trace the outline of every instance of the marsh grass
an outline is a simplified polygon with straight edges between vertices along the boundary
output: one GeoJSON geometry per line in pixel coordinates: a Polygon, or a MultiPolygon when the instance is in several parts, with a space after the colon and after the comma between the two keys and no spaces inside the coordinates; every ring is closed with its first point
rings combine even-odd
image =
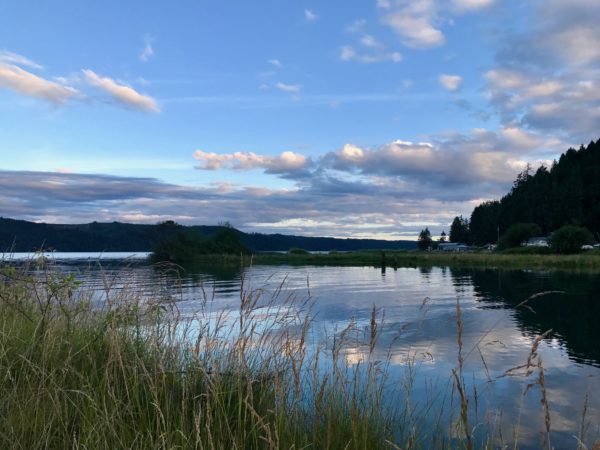
{"type": "MultiPolygon", "coordinates": [[[[237,308],[227,309],[215,304],[214,292],[202,290],[192,313],[179,310],[172,277],[164,288],[145,290],[129,283],[130,275],[126,268],[116,276],[106,274],[99,291],[80,286],[76,278],[31,260],[30,265],[20,268],[0,264],[0,448],[15,449],[77,448],[102,449],[129,448],[188,449],[354,449],[505,448],[507,444],[493,415],[483,421],[479,417],[477,388],[465,375],[464,362],[476,349],[463,349],[463,323],[460,301],[456,304],[457,366],[448,377],[447,390],[433,388],[429,400],[416,402],[411,396],[418,367],[415,356],[408,355],[402,380],[389,379],[392,346],[382,350],[380,341],[385,325],[385,313],[373,306],[369,319],[361,323],[352,319],[342,328],[327,332],[326,340],[314,342],[309,282],[306,298],[298,298],[286,291],[284,282],[270,291],[251,286],[251,280],[242,279],[237,308]]],[[[540,387],[548,447],[550,443],[550,416],[542,362],[537,350],[544,335],[536,339],[525,365],[509,370],[504,376],[515,376],[520,369],[530,385],[540,387]]],[[[585,449],[587,399],[577,445],[585,449]]],[[[519,432],[511,442],[518,448],[519,432]]],[[[421,307],[426,314],[427,298],[421,307]]]]}
{"type": "MultiPolygon", "coordinates": [[[[439,266],[471,268],[522,269],[566,270],[594,272],[600,271],[600,252],[590,251],[575,255],[539,254],[514,254],[483,251],[458,253],[452,252],[387,251],[386,251],[385,252],[388,268],[409,267],[430,267],[439,266]]],[[[246,259],[246,264],[260,265],[265,264],[313,265],[358,266],[365,266],[382,267],[382,251],[355,251],[353,252],[331,252],[327,254],[258,253],[246,259]]],[[[228,259],[220,257],[219,262],[223,264],[239,264],[239,259],[232,256],[228,259]]],[[[211,257],[206,257],[208,263],[211,257]]]]}

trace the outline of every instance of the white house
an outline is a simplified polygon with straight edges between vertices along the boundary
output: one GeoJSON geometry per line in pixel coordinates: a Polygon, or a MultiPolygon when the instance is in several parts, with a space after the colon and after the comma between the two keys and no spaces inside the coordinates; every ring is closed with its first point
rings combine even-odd
{"type": "Polygon", "coordinates": [[[439,244],[438,245],[438,250],[446,252],[454,251],[455,252],[467,251],[471,249],[471,247],[465,244],[461,243],[441,243],[439,244]]]}
{"type": "Polygon", "coordinates": [[[532,247],[549,247],[548,237],[534,237],[527,240],[522,243],[523,246],[532,247]]]}

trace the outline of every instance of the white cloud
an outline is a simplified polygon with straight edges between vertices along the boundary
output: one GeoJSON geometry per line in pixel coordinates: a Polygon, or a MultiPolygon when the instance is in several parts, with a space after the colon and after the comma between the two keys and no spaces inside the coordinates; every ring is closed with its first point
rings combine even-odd
{"type": "Polygon", "coordinates": [[[435,16],[416,8],[410,8],[406,8],[389,14],[383,18],[383,23],[391,27],[401,37],[404,44],[409,47],[418,48],[430,48],[439,46],[445,44],[445,38],[442,32],[434,25],[433,21],[435,16]]]}
{"type": "Polygon", "coordinates": [[[307,22],[313,22],[317,20],[318,18],[318,16],[312,11],[308,9],[305,9],[304,12],[304,16],[307,22]]]}
{"type": "Polygon", "coordinates": [[[139,57],[141,61],[146,62],[154,55],[154,50],[152,46],[152,39],[149,37],[145,37],[144,40],[145,45],[140,54],[139,57]]]}
{"type": "Polygon", "coordinates": [[[43,66],[40,65],[21,55],[11,52],[4,50],[0,50],[0,64],[2,63],[6,64],[32,68],[33,69],[43,69],[43,66]]]}
{"type": "Polygon", "coordinates": [[[441,74],[438,79],[439,83],[446,89],[450,91],[455,91],[459,90],[462,85],[463,79],[459,75],[453,75],[441,74]]]}
{"type": "Polygon", "coordinates": [[[372,53],[360,53],[351,46],[343,46],[340,51],[340,59],[347,62],[352,61],[369,64],[369,63],[373,63],[389,61],[396,63],[402,61],[402,55],[398,52],[388,52],[380,51],[372,53]]]}
{"type": "Polygon", "coordinates": [[[399,63],[402,59],[402,55],[398,52],[390,52],[386,51],[385,45],[379,41],[374,36],[366,34],[360,38],[359,43],[363,47],[363,51],[356,50],[353,46],[347,45],[341,47],[340,52],[340,59],[343,61],[354,61],[367,64],[388,61],[399,63]]]}
{"type": "Polygon", "coordinates": [[[275,85],[276,88],[284,92],[293,93],[299,93],[301,90],[301,86],[296,84],[288,84],[281,82],[277,82],[275,85]]]}
{"type": "Polygon", "coordinates": [[[378,0],[377,4],[383,14],[381,19],[382,23],[393,29],[400,37],[403,44],[411,48],[424,49],[433,48],[445,44],[446,39],[441,27],[453,23],[453,16],[467,12],[481,10],[494,4],[496,0],[378,0]]]}
{"type": "Polygon", "coordinates": [[[115,101],[127,107],[147,112],[160,112],[160,108],[152,97],[145,95],[139,93],[132,88],[128,86],[118,83],[112,79],[107,77],[101,77],[91,70],[85,68],[83,71],[86,81],[91,85],[97,87],[112,96],[115,101]]]}
{"type": "Polygon", "coordinates": [[[196,150],[193,155],[196,160],[200,161],[199,169],[206,170],[229,169],[243,171],[255,169],[262,169],[269,173],[284,173],[297,171],[305,168],[308,163],[308,159],[303,155],[289,151],[286,151],[277,156],[271,156],[259,155],[253,152],[237,152],[229,154],[219,154],[212,152],[205,152],[201,150],[196,150]]]}
{"type": "Polygon", "coordinates": [[[476,10],[488,7],[495,3],[495,0],[452,0],[452,2],[457,9],[461,11],[465,11],[476,10]]]}
{"type": "MultiPolygon", "coordinates": [[[[22,94],[42,99],[50,102],[56,105],[59,105],[78,95],[78,91],[72,87],[42,78],[27,71],[13,64],[5,64],[0,62],[0,87],[8,88],[22,94]]],[[[26,64],[29,61],[25,60],[26,64]]]]}
{"type": "Polygon", "coordinates": [[[346,27],[346,31],[350,33],[356,33],[361,32],[364,28],[368,22],[364,19],[358,19],[356,20],[346,27]]]}
{"type": "Polygon", "coordinates": [[[364,150],[357,146],[350,144],[345,144],[341,151],[341,157],[346,160],[353,161],[358,161],[364,158],[364,150]]]}
{"type": "Polygon", "coordinates": [[[283,65],[281,61],[277,59],[269,59],[267,62],[271,65],[277,68],[283,68],[283,65]]]}
{"type": "MultiPolygon", "coordinates": [[[[481,129],[475,129],[468,135],[455,135],[434,143],[426,142],[413,143],[409,141],[397,140],[376,148],[364,148],[351,144],[346,144],[339,151],[329,153],[321,162],[324,167],[346,172],[358,173],[363,175],[388,177],[388,180],[402,180],[414,189],[423,184],[436,185],[438,190],[451,189],[450,185],[470,185],[481,183],[501,185],[510,183],[516,175],[520,167],[525,165],[527,161],[534,162],[537,152],[550,150],[559,151],[564,150],[565,144],[554,139],[540,136],[516,127],[504,127],[497,133],[481,129]]],[[[542,153],[537,153],[542,161],[542,153]]]]}
{"type": "Polygon", "coordinates": [[[371,35],[366,34],[362,37],[360,41],[362,45],[366,47],[373,48],[380,48],[384,47],[382,43],[381,43],[371,35]]]}

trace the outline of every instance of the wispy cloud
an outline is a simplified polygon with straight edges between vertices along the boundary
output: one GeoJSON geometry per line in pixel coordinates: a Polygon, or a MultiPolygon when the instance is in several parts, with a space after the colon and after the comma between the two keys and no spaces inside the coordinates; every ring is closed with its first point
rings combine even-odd
{"type": "Polygon", "coordinates": [[[456,91],[460,89],[463,81],[462,77],[455,75],[442,74],[438,78],[440,85],[449,91],[456,91]]]}
{"type": "Polygon", "coordinates": [[[357,19],[346,27],[346,31],[349,33],[357,33],[363,31],[367,23],[368,22],[364,19],[357,19]]]}
{"type": "Polygon", "coordinates": [[[17,66],[12,64],[7,64],[0,62],[0,87],[11,89],[18,93],[48,101],[56,105],[60,105],[65,103],[72,98],[78,95],[78,91],[74,88],[63,84],[40,77],[17,66]]]}
{"type": "Polygon", "coordinates": [[[32,61],[24,56],[11,52],[4,50],[0,50],[0,63],[8,64],[13,65],[35,69],[43,69],[43,66],[32,61]]]}
{"type": "Polygon", "coordinates": [[[364,34],[360,40],[361,44],[365,46],[366,47],[378,49],[384,47],[384,45],[371,35],[367,34],[364,34]]]}
{"type": "Polygon", "coordinates": [[[477,10],[485,8],[490,6],[495,3],[496,0],[452,0],[453,5],[460,11],[466,11],[477,10]]]}
{"type": "Polygon", "coordinates": [[[362,48],[361,50],[357,50],[354,46],[348,45],[342,46],[340,50],[340,59],[347,62],[354,61],[367,64],[381,62],[390,61],[396,63],[402,61],[402,55],[398,52],[390,52],[386,50],[386,46],[370,34],[365,34],[360,38],[359,43],[362,48]]]}
{"type": "Polygon", "coordinates": [[[277,68],[283,68],[283,64],[280,60],[276,59],[269,59],[267,62],[271,65],[277,68]]]}
{"type": "Polygon", "coordinates": [[[306,21],[309,22],[313,22],[317,20],[318,18],[318,16],[312,11],[308,9],[305,9],[304,12],[304,16],[306,21]]]}
{"type": "Polygon", "coordinates": [[[154,50],[152,46],[152,43],[153,39],[148,36],[147,36],[145,37],[144,38],[144,46],[139,56],[139,57],[141,61],[146,62],[150,60],[150,59],[154,54],[154,50]]]}
{"type": "Polygon", "coordinates": [[[275,85],[276,88],[284,92],[293,93],[298,93],[300,92],[302,87],[300,85],[296,84],[288,84],[281,82],[277,82],[275,85]]]}
{"type": "Polygon", "coordinates": [[[89,84],[98,88],[111,95],[113,99],[118,103],[129,108],[147,112],[160,112],[160,108],[156,102],[152,97],[145,95],[139,93],[130,87],[119,83],[112,79],[107,77],[101,77],[91,70],[85,68],[83,72],[86,80],[89,84]]]}
{"type": "Polygon", "coordinates": [[[396,63],[402,61],[402,55],[398,52],[382,52],[382,51],[371,53],[361,53],[351,46],[343,46],[340,51],[340,59],[343,61],[354,61],[366,64],[389,61],[396,63]]]}

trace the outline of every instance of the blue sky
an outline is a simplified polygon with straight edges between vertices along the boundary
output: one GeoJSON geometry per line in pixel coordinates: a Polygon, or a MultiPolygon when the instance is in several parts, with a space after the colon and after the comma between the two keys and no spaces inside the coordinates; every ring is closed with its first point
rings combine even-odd
{"type": "Polygon", "coordinates": [[[264,1],[96,2],[69,1],[37,2],[25,0],[0,6],[0,216],[61,223],[113,220],[146,223],[170,219],[186,224],[211,224],[227,220],[242,230],[347,237],[415,238],[422,227],[429,226],[435,234],[447,229],[455,214],[469,215],[475,204],[502,196],[525,165],[548,164],[570,146],[578,146],[599,138],[600,108],[600,8],[595,0],[547,1],[485,0],[377,0],[357,2],[264,1]]]}

